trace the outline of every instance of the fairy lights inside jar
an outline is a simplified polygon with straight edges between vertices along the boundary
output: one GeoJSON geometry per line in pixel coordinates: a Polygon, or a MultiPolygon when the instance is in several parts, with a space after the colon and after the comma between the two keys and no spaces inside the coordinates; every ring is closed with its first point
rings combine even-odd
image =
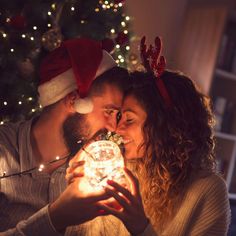
{"type": "Polygon", "coordinates": [[[111,141],[103,140],[101,141],[97,141],[90,144],[85,148],[81,154],[81,160],[85,160],[84,171],[85,178],[80,181],[79,188],[81,191],[90,192],[98,191],[103,189],[103,186],[107,185],[107,179],[113,180],[120,184],[125,184],[125,178],[123,169],[124,165],[124,160],[119,148],[117,144],[111,141]]]}

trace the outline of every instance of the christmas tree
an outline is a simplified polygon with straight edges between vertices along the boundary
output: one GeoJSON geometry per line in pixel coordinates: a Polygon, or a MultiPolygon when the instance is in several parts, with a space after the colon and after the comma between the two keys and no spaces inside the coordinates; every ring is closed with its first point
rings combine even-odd
{"type": "Polygon", "coordinates": [[[0,125],[8,121],[15,121],[31,117],[40,111],[40,104],[38,104],[37,95],[38,69],[40,61],[45,54],[59,46],[63,40],[78,37],[88,37],[102,41],[104,46],[113,56],[119,65],[126,66],[128,52],[130,48],[129,43],[130,34],[128,30],[130,17],[124,13],[124,0],[55,0],[39,0],[35,1],[29,0],[1,0],[0,5],[0,125]]]}

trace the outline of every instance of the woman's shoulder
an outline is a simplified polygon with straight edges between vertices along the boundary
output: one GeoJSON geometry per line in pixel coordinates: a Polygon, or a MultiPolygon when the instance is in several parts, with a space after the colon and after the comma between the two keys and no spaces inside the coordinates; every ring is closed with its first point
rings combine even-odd
{"type": "Polygon", "coordinates": [[[218,194],[222,197],[228,197],[227,194],[227,188],[226,183],[222,176],[221,175],[217,173],[201,172],[200,172],[198,176],[193,179],[189,186],[188,191],[192,191],[195,192],[200,195],[211,195],[218,194]]]}

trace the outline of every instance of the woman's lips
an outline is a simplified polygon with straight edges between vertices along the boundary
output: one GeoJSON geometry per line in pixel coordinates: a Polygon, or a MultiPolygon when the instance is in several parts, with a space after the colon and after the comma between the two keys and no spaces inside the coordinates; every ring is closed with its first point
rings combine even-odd
{"type": "Polygon", "coordinates": [[[127,144],[133,141],[132,140],[132,139],[123,138],[123,142],[125,146],[127,144]]]}

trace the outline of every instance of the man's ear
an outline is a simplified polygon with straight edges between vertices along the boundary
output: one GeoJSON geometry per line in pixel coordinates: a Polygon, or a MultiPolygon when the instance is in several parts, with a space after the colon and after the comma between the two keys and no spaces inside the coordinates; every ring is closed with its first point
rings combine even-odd
{"type": "Polygon", "coordinates": [[[70,93],[66,95],[64,102],[65,100],[65,106],[70,110],[68,111],[75,112],[75,109],[74,108],[76,100],[80,99],[79,98],[78,92],[76,91],[72,91],[74,92],[70,92],[70,93]]]}

